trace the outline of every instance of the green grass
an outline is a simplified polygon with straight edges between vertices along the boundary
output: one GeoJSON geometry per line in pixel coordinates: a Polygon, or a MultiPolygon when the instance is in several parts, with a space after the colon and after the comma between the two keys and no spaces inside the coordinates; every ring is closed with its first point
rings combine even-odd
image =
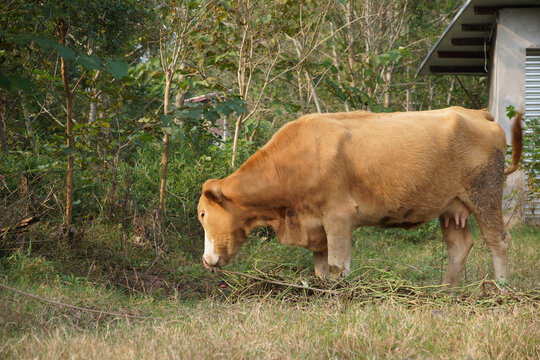
{"type": "Polygon", "coordinates": [[[0,260],[0,282],[40,297],[82,307],[135,316],[160,318],[143,320],[96,314],[47,303],[0,288],[0,358],[77,359],[178,359],[269,359],[298,358],[303,359],[454,358],[535,359],[540,358],[540,286],[539,261],[540,229],[531,227],[518,227],[511,230],[513,241],[510,258],[509,290],[501,294],[493,283],[481,281],[490,277],[492,264],[489,253],[475,232],[476,243],[467,262],[467,279],[462,280],[464,287],[455,292],[444,292],[434,285],[439,283],[446,259],[437,228],[429,225],[413,233],[366,228],[355,232],[352,274],[337,285],[317,280],[313,275],[311,254],[304,249],[279,245],[264,232],[258,233],[240,252],[228,269],[302,285],[337,289],[338,294],[330,295],[289,288],[232,275],[214,275],[203,270],[196,251],[180,252],[181,245],[170,246],[162,253],[152,246],[134,245],[118,231],[99,225],[85,231],[76,244],[66,245],[55,241],[14,253],[0,260]],[[129,273],[154,275],[164,282],[161,288],[145,293],[129,273]],[[221,278],[227,280],[230,286],[222,290],[216,285],[221,278]]]}

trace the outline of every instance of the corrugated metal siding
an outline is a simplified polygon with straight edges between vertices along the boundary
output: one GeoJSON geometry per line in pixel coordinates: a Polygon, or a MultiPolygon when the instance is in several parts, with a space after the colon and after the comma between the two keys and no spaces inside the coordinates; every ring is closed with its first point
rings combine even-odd
{"type": "MultiPolygon", "coordinates": [[[[538,124],[540,117],[540,49],[538,50],[527,50],[526,59],[526,110],[525,108],[527,128],[524,135],[527,137],[538,137],[540,134],[533,132],[533,123],[538,124]]],[[[526,204],[525,214],[525,218],[530,220],[537,221],[540,219],[540,198],[531,196],[528,196],[528,200],[526,204]]],[[[534,150],[525,148],[524,151],[524,162],[531,162],[532,160],[526,156],[534,150]]],[[[540,174],[536,174],[535,184],[540,187],[540,174]]]]}

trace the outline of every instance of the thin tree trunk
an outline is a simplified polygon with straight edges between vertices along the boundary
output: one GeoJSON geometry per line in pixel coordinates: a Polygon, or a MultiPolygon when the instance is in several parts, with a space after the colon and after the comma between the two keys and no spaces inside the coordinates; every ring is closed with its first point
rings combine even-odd
{"type": "Polygon", "coordinates": [[[411,95],[410,85],[408,85],[406,91],[406,111],[410,111],[411,109],[410,99],[411,95]]]}
{"type": "Polygon", "coordinates": [[[240,130],[244,115],[245,114],[242,114],[238,116],[235,127],[235,131],[233,141],[233,150],[231,164],[234,169],[235,165],[237,154],[238,143],[240,130]]]}
{"type": "Polygon", "coordinates": [[[92,99],[90,103],[90,108],[89,113],[88,124],[91,125],[96,122],[98,113],[99,97],[99,93],[98,95],[97,89],[93,89],[92,94],[92,99]]]}
{"type": "Polygon", "coordinates": [[[431,81],[428,81],[429,92],[428,95],[428,110],[432,110],[433,106],[432,106],[434,98],[434,86],[431,81]]]}
{"type": "Polygon", "coordinates": [[[223,122],[223,126],[222,141],[224,142],[230,137],[230,133],[228,121],[226,116],[225,116],[222,118],[223,122]]]}
{"type": "MultiPolygon", "coordinates": [[[[253,48],[253,38],[250,33],[250,16],[249,11],[251,7],[249,0],[246,0],[244,4],[243,24],[242,41],[238,54],[239,54],[237,74],[237,80],[240,98],[247,101],[251,72],[248,76],[248,64],[251,60],[253,48]]],[[[235,132],[233,142],[231,165],[234,168],[236,160],[238,148],[238,142],[240,134],[241,125],[244,120],[244,114],[240,114],[237,118],[235,126],[235,132]]]]}
{"type": "Polygon", "coordinates": [[[6,126],[5,118],[2,114],[2,116],[0,116],[0,139],[2,147],[3,152],[7,155],[9,152],[8,143],[7,145],[6,129],[7,131],[6,126]]]}
{"type": "Polygon", "coordinates": [[[33,150],[34,148],[35,150],[36,146],[35,138],[33,134],[31,115],[29,111],[27,103],[22,90],[20,90],[19,93],[20,98],[21,102],[21,105],[25,119],[25,124],[27,132],[27,136],[29,139],[31,143],[33,150]]]}
{"type": "Polygon", "coordinates": [[[354,1],[350,0],[346,6],[346,22],[348,22],[347,30],[348,46],[348,61],[351,77],[351,86],[356,87],[355,59],[355,49],[354,45],[355,35],[352,22],[354,21],[354,1]]]}
{"type": "MultiPolygon", "coordinates": [[[[338,62],[338,58],[335,44],[336,43],[332,42],[332,54],[333,64],[336,69],[338,82],[341,86],[342,82],[341,75],[339,69],[338,62]]],[[[331,30],[332,38],[335,38],[335,33],[334,26],[333,22],[330,22],[330,26],[331,30]]],[[[347,101],[344,101],[345,112],[349,112],[350,110],[349,106],[347,102],[347,101]]]]}
{"type": "MultiPolygon", "coordinates": [[[[317,110],[318,113],[322,113],[322,109],[321,108],[319,99],[316,93],[316,91],[313,85],[311,77],[307,70],[308,69],[304,69],[306,79],[308,84],[308,88],[310,89],[311,96],[312,96],[316,106],[317,110]]],[[[308,103],[309,105],[309,100],[308,103]]]]}
{"type": "Polygon", "coordinates": [[[455,78],[452,78],[451,80],[450,89],[449,89],[446,102],[447,106],[451,106],[450,105],[452,101],[452,95],[455,85],[455,78]]]}
{"type": "Polygon", "coordinates": [[[6,116],[6,111],[7,107],[6,103],[6,99],[3,94],[1,88],[0,90],[0,140],[2,147],[3,152],[7,155],[9,152],[7,141],[6,133],[7,131],[6,120],[5,122],[6,116]]]}
{"type": "MultiPolygon", "coordinates": [[[[165,215],[166,187],[168,166],[169,144],[169,137],[167,133],[164,133],[163,144],[164,145],[162,157],[162,172],[160,188],[160,195],[158,213],[161,221],[165,215]]],[[[166,84],[165,89],[163,109],[164,115],[168,115],[168,107],[172,74],[166,73],[166,84]]]]}
{"type": "Polygon", "coordinates": [[[297,71],[297,79],[298,85],[299,97],[301,108],[301,113],[305,115],[306,111],[304,104],[302,86],[301,73],[301,69],[300,67],[297,71]]]}
{"type": "MultiPolygon", "coordinates": [[[[63,57],[61,59],[61,72],[66,99],[66,126],[67,146],[70,151],[73,147],[73,123],[72,119],[73,105],[72,103],[73,97],[69,84],[68,71],[68,65],[63,57]]],[[[67,237],[71,239],[72,233],[72,215],[73,193],[73,173],[74,157],[70,153],[68,156],[66,184],[65,228],[67,237]]],[[[66,37],[69,27],[63,20],[59,23],[58,30],[59,40],[60,44],[65,45],[66,43],[66,37]]]]}
{"type": "Polygon", "coordinates": [[[387,70],[384,75],[385,86],[384,101],[384,105],[386,109],[389,109],[391,104],[391,96],[390,92],[391,78],[391,69],[387,69],[387,70]]]}

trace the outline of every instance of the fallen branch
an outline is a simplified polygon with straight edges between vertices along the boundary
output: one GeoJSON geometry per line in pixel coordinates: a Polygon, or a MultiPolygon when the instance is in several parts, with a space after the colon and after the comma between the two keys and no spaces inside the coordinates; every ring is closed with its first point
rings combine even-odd
{"type": "Polygon", "coordinates": [[[57,306],[86,312],[93,313],[101,315],[106,315],[115,317],[120,318],[124,318],[144,320],[155,319],[164,319],[159,317],[154,317],[148,316],[144,317],[135,315],[123,314],[116,313],[93,309],[81,307],[69,304],[66,304],[55,300],[51,300],[10,287],[0,282],[0,287],[15,293],[28,297],[32,298],[39,301],[51,304],[57,306]]]}

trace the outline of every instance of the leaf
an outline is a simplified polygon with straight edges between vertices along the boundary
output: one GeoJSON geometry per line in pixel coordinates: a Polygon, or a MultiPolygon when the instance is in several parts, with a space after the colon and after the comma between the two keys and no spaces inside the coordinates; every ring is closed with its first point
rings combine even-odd
{"type": "Polygon", "coordinates": [[[115,60],[107,59],[105,66],[105,70],[111,74],[117,80],[119,80],[125,77],[129,77],[128,69],[128,65],[124,60],[120,59],[115,60]]]}
{"type": "Polygon", "coordinates": [[[77,151],[69,147],[65,144],[63,144],[59,147],[61,147],[61,150],[65,155],[70,156],[74,155],[78,152],[77,151]]]}
{"type": "Polygon", "coordinates": [[[400,52],[402,56],[409,57],[409,58],[412,57],[412,52],[409,50],[403,47],[399,47],[398,49],[400,52]]]}
{"type": "Polygon", "coordinates": [[[238,115],[240,115],[246,111],[246,107],[245,106],[243,103],[232,102],[229,106],[230,106],[230,108],[234,110],[237,114],[238,115]]]}
{"type": "Polygon", "coordinates": [[[175,135],[175,134],[178,130],[175,128],[168,126],[161,128],[163,132],[169,135],[175,135]]]}
{"type": "Polygon", "coordinates": [[[45,19],[48,19],[56,15],[57,12],[57,8],[55,3],[53,2],[47,2],[41,7],[40,12],[45,19]]]}
{"type": "Polygon", "coordinates": [[[220,3],[227,11],[230,11],[231,7],[230,3],[229,2],[225,0],[221,0],[220,3]]]}
{"type": "Polygon", "coordinates": [[[199,120],[202,114],[203,114],[203,110],[201,109],[195,109],[187,111],[187,114],[189,118],[195,120],[199,120]]]}
{"type": "Polygon", "coordinates": [[[13,75],[11,75],[7,77],[8,80],[10,84],[10,89],[14,91],[17,90],[22,90],[25,92],[29,92],[34,89],[36,88],[33,82],[29,79],[21,76],[17,74],[13,75]]]}
{"type": "Polygon", "coordinates": [[[512,119],[513,118],[517,115],[517,112],[514,106],[512,105],[508,105],[510,106],[507,106],[505,110],[506,110],[506,114],[508,118],[512,119]]]}
{"type": "Polygon", "coordinates": [[[137,140],[143,142],[148,142],[153,140],[154,138],[154,136],[150,133],[142,133],[137,135],[137,140]]]}
{"type": "Polygon", "coordinates": [[[220,116],[218,112],[215,110],[206,110],[203,115],[205,119],[209,120],[213,124],[215,124],[218,119],[219,121],[220,116]]]}
{"type": "Polygon", "coordinates": [[[394,49],[390,51],[389,55],[392,61],[396,62],[400,59],[402,55],[400,51],[395,49],[394,49]]]}
{"type": "Polygon", "coordinates": [[[75,60],[76,56],[75,52],[70,48],[66,46],[56,43],[55,42],[52,46],[59,54],[63,59],[67,61],[71,61],[75,60]]]}
{"type": "Polygon", "coordinates": [[[11,84],[10,80],[6,77],[0,72],[0,87],[6,89],[6,90],[10,90],[11,88],[11,84]]]}
{"type": "Polygon", "coordinates": [[[235,110],[231,109],[228,103],[221,102],[216,105],[216,110],[227,117],[235,110]]]}
{"type": "Polygon", "coordinates": [[[161,126],[164,127],[168,126],[172,123],[174,119],[174,115],[170,114],[166,114],[168,115],[161,115],[159,119],[161,123],[161,126]]]}
{"type": "Polygon", "coordinates": [[[373,57],[375,64],[387,65],[391,60],[391,58],[390,54],[386,53],[384,54],[376,55],[373,57]]]}
{"type": "Polygon", "coordinates": [[[88,55],[83,55],[85,54],[81,55],[77,58],[77,63],[81,65],[86,69],[90,71],[95,70],[103,69],[102,60],[94,54],[88,55]]]}

